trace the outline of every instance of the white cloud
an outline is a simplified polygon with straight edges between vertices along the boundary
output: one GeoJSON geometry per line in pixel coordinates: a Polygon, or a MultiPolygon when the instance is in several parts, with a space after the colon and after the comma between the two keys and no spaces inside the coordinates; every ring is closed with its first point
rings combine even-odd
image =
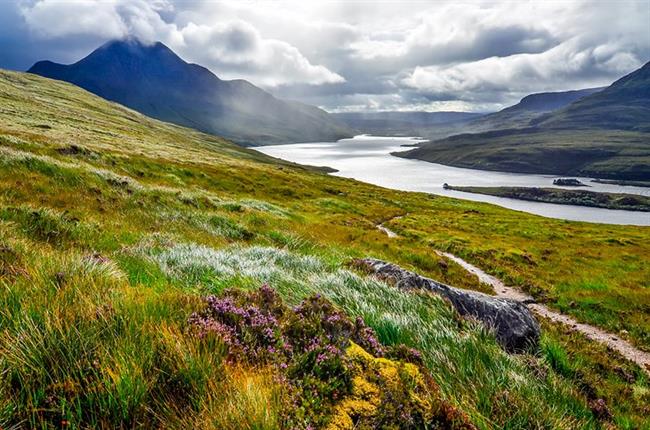
{"type": "Polygon", "coordinates": [[[58,2],[50,0],[44,0],[28,6],[23,4],[21,11],[29,28],[44,37],[59,37],[73,35],[86,35],[90,33],[109,38],[123,37],[128,31],[126,24],[117,12],[114,2],[58,2]]]}
{"type": "Polygon", "coordinates": [[[554,1],[534,0],[527,1],[495,0],[460,2],[450,0],[424,1],[307,1],[289,0],[267,1],[157,0],[26,0],[21,3],[22,16],[32,33],[43,39],[67,38],[104,39],[133,35],[148,41],[161,40],[187,60],[207,66],[220,77],[248,79],[279,94],[332,108],[394,109],[451,106],[477,110],[512,103],[528,93],[606,85],[650,59],[650,6],[647,0],[554,1]]]}
{"type": "Polygon", "coordinates": [[[22,4],[21,11],[29,28],[41,37],[97,36],[109,39],[131,36],[146,42],[163,41],[189,61],[200,63],[210,68],[222,77],[250,79],[257,84],[269,87],[292,83],[304,83],[315,85],[344,82],[343,77],[324,66],[312,64],[297,48],[285,41],[266,38],[252,25],[241,20],[222,21],[208,25],[189,22],[181,27],[174,22],[166,23],[160,13],[173,11],[173,5],[166,1],[149,2],[138,0],[92,0],[65,2],[54,0],[41,0],[31,4],[22,4]]]}
{"type": "Polygon", "coordinates": [[[263,38],[257,29],[245,21],[233,21],[211,25],[197,25],[191,22],[177,31],[178,38],[171,45],[187,58],[222,72],[220,76],[231,77],[243,77],[248,78],[259,84],[271,87],[291,83],[306,83],[314,85],[343,82],[344,78],[321,65],[315,65],[305,58],[298,49],[284,41],[263,38]]]}
{"type": "Polygon", "coordinates": [[[641,66],[645,61],[631,52],[621,51],[619,45],[604,44],[595,47],[587,46],[577,37],[542,53],[536,54],[520,54],[503,57],[492,57],[476,61],[449,65],[417,67],[402,81],[406,86],[428,93],[458,94],[460,99],[473,100],[480,100],[482,94],[491,95],[496,92],[523,94],[534,92],[575,89],[602,85],[609,82],[609,76],[619,76],[641,66]]]}

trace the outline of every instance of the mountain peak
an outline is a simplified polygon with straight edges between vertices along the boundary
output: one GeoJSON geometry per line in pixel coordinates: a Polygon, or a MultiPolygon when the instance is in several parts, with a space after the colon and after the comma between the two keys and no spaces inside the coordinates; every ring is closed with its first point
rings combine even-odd
{"type": "Polygon", "coordinates": [[[188,64],[161,42],[145,43],[137,39],[131,38],[127,39],[110,40],[77,63],[110,63],[114,62],[129,63],[133,65],[139,64],[141,66],[148,64],[158,67],[163,65],[168,67],[176,63],[177,67],[188,64]]]}
{"type": "Polygon", "coordinates": [[[70,82],[109,100],[117,102],[156,118],[223,136],[242,143],[268,143],[333,140],[350,136],[351,132],[339,124],[325,112],[315,107],[309,107],[279,100],[263,90],[244,80],[223,81],[206,68],[186,62],[161,42],[148,43],[132,38],[109,41],[78,62],[66,65],[43,61],[36,63],[28,72],[70,82]]]}
{"type": "Polygon", "coordinates": [[[159,41],[148,43],[136,38],[130,37],[122,39],[116,39],[108,41],[93,52],[110,51],[118,51],[131,54],[142,53],[147,53],[164,52],[176,55],[171,49],[161,42],[159,41]]]}

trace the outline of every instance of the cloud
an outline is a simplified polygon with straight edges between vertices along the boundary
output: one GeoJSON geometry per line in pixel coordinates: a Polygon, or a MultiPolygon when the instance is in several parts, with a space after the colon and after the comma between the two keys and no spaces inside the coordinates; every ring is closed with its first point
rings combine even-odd
{"type": "Polygon", "coordinates": [[[20,0],[16,3],[0,2],[0,24],[8,24],[0,28],[0,66],[28,68],[33,62],[46,58],[62,62],[73,62],[108,39],[131,36],[147,41],[161,40],[187,60],[206,66],[223,79],[245,78],[279,96],[309,102],[331,110],[370,109],[458,109],[477,110],[496,109],[512,103],[532,92],[572,89],[606,85],[650,60],[650,10],[647,0],[590,1],[578,0],[557,2],[545,1],[478,0],[471,2],[444,0],[425,2],[414,0],[369,2],[334,0],[305,2],[296,0],[259,1],[163,0],[20,0]]]}
{"type": "Polygon", "coordinates": [[[224,77],[243,77],[251,79],[256,83],[270,87],[286,84],[306,83],[312,85],[345,82],[344,78],[321,65],[315,65],[305,58],[297,48],[284,41],[263,38],[258,30],[244,21],[233,21],[209,26],[190,23],[177,31],[178,38],[171,46],[193,61],[220,71],[224,77]]]}
{"type": "Polygon", "coordinates": [[[533,92],[574,89],[600,85],[611,80],[610,76],[620,76],[642,65],[644,61],[632,51],[621,51],[618,44],[604,44],[593,47],[586,46],[577,37],[540,54],[519,54],[506,57],[492,57],[476,61],[457,64],[438,66],[416,67],[410,75],[402,81],[406,86],[430,95],[441,94],[447,97],[452,94],[462,100],[483,100],[487,97],[494,98],[494,93],[506,93],[525,94],[533,92]]]}
{"type": "Polygon", "coordinates": [[[213,69],[224,78],[244,78],[252,80],[257,84],[269,87],[290,83],[303,83],[314,85],[344,82],[343,77],[324,66],[312,64],[298,49],[285,41],[264,38],[254,26],[241,20],[214,23],[210,25],[197,25],[193,21],[181,26],[173,22],[164,22],[162,13],[173,11],[173,4],[166,1],[150,2],[135,0],[94,0],[67,2],[52,0],[42,0],[28,5],[23,5],[20,10],[29,29],[41,38],[58,38],[74,36],[91,36],[111,39],[128,37],[135,37],[145,42],[163,41],[189,61],[196,62],[213,69]]]}
{"type": "Polygon", "coordinates": [[[130,35],[134,35],[146,41],[151,41],[156,38],[158,32],[166,26],[160,16],[160,12],[172,8],[171,4],[165,1],[149,2],[138,0],[97,0],[75,1],[41,0],[30,4],[22,3],[20,10],[29,29],[44,38],[57,38],[76,35],[81,36],[91,35],[107,38],[122,38],[130,35]]]}

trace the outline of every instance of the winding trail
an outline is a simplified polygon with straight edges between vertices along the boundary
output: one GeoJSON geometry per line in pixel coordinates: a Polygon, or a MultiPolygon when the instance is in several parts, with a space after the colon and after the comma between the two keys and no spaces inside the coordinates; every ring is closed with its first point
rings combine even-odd
{"type": "MultiPolygon", "coordinates": [[[[538,315],[554,322],[564,324],[574,331],[579,332],[589,339],[598,342],[619,353],[624,357],[640,366],[650,376],[650,353],[640,350],[627,341],[617,336],[589,324],[580,323],[573,318],[551,309],[543,304],[536,303],[534,298],[522,292],[515,288],[506,286],[502,281],[459,257],[446,252],[436,251],[438,255],[451,260],[478,277],[479,281],[493,287],[497,297],[510,299],[522,302],[538,315]]],[[[398,234],[380,224],[376,227],[392,238],[397,238],[398,234]]]]}
{"type": "Polygon", "coordinates": [[[390,238],[395,238],[399,236],[396,233],[380,224],[376,226],[377,228],[378,229],[383,232],[390,238]]]}

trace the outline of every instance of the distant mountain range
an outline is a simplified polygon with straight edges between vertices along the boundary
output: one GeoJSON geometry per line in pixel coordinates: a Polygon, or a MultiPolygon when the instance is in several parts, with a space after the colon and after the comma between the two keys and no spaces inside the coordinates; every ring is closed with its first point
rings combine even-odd
{"type": "MultiPolygon", "coordinates": [[[[450,165],[491,170],[569,175],[577,175],[634,180],[650,180],[650,62],[643,67],[620,79],[605,89],[584,96],[563,107],[535,117],[519,128],[502,128],[485,132],[460,134],[423,144],[417,148],[397,155],[450,165]]],[[[510,107],[494,115],[504,117],[510,107]]],[[[478,120],[483,122],[489,115],[478,120]]]]}
{"type": "Polygon", "coordinates": [[[413,112],[391,111],[385,111],[381,112],[356,112],[334,113],[332,115],[341,122],[354,129],[363,131],[370,134],[407,135],[412,135],[419,132],[420,130],[442,125],[458,125],[466,123],[483,115],[480,113],[458,112],[427,112],[419,111],[413,112]]]}
{"type": "Polygon", "coordinates": [[[124,105],[152,117],[225,137],[243,145],[288,143],[311,141],[334,140],[352,136],[354,132],[321,109],[296,102],[280,100],[263,90],[244,80],[222,80],[202,66],[187,63],[161,42],[146,45],[135,40],[110,41],[73,65],[64,65],[46,61],[37,62],[27,71],[46,77],[70,82],[104,98],[124,105]]]}
{"type": "Polygon", "coordinates": [[[587,89],[559,92],[551,92],[531,94],[525,97],[518,103],[500,111],[486,114],[482,113],[458,112],[429,112],[415,111],[409,112],[393,111],[364,113],[360,112],[338,113],[331,114],[336,118],[350,127],[371,134],[400,135],[416,135],[434,139],[438,139],[461,133],[486,131],[491,130],[529,127],[531,121],[547,113],[564,107],[581,98],[602,90],[604,88],[591,88],[587,89]]]}

